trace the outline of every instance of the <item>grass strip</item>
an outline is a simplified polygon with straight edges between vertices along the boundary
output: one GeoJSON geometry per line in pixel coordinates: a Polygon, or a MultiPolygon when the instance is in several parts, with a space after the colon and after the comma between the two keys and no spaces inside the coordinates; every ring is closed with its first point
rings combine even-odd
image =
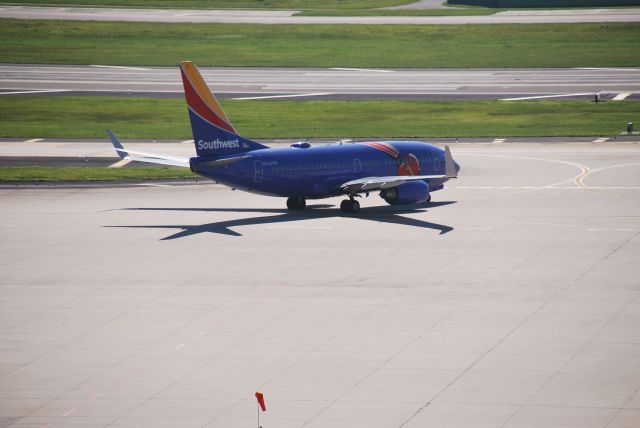
{"type": "Polygon", "coordinates": [[[448,68],[543,67],[616,67],[640,65],[640,23],[588,24],[441,25],[266,25],[216,24],[175,24],[65,21],[36,21],[0,19],[0,63],[139,65],[175,66],[181,60],[190,59],[202,66],[279,67],[448,68]]]}
{"type": "Polygon", "coordinates": [[[200,9],[366,9],[393,6],[411,3],[416,0],[13,0],[11,1],[0,1],[0,5],[5,4],[14,4],[34,6],[47,6],[54,5],[100,7],[159,8],[200,9]]]}
{"type": "Polygon", "coordinates": [[[0,167],[0,182],[51,182],[74,181],[131,181],[154,180],[185,179],[197,177],[189,169],[174,167],[151,167],[121,168],[89,167],[49,167],[31,166],[9,167],[0,167]]]}
{"type": "MultiPolygon", "coordinates": [[[[335,100],[315,101],[247,101],[223,100],[222,104],[227,114],[241,134],[250,138],[310,138],[314,137],[357,138],[371,137],[392,138],[459,137],[526,136],[583,136],[616,135],[623,131],[627,122],[640,122],[640,102],[634,101],[595,103],[588,101],[524,101],[512,102],[490,101],[352,101],[335,100]]],[[[5,96],[0,98],[0,137],[49,138],[106,138],[105,128],[112,128],[120,138],[188,139],[192,136],[184,101],[180,99],[119,98],[115,97],[45,97],[5,96]]]]}

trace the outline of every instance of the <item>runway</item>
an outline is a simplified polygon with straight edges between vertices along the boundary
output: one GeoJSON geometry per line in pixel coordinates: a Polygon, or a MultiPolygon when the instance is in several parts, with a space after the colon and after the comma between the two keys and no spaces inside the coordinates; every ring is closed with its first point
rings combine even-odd
{"type": "Polygon", "coordinates": [[[312,24],[409,25],[417,24],[432,25],[489,24],[540,23],[628,22],[640,22],[640,8],[580,9],[529,11],[513,11],[501,12],[491,15],[439,16],[295,16],[296,10],[211,10],[159,9],[107,8],[10,6],[0,6],[0,18],[107,21],[162,22],[222,23],[268,24],[312,24]]]}
{"type": "Polygon", "coordinates": [[[435,196],[433,204],[410,208],[388,207],[375,195],[362,200],[363,210],[357,218],[339,213],[339,198],[309,202],[312,208],[299,214],[285,211],[283,200],[242,193],[212,184],[185,186],[148,185],[125,188],[0,189],[0,425],[4,426],[227,427],[256,425],[255,390],[265,393],[267,408],[260,421],[265,427],[535,427],[566,426],[619,428],[640,426],[640,148],[637,142],[557,143],[500,143],[452,144],[453,155],[463,165],[460,178],[435,196]]]}
{"type": "MultiPolygon", "coordinates": [[[[560,98],[592,97],[599,92],[610,98],[622,93],[631,98],[640,92],[640,68],[508,69],[332,69],[268,68],[213,68],[206,64],[200,64],[200,70],[210,87],[222,98],[275,97],[279,98],[358,99],[408,98],[415,99],[493,99],[527,97],[561,96],[560,98]]],[[[183,91],[178,67],[131,67],[32,65],[0,65],[0,94],[5,95],[15,94],[50,95],[108,95],[164,97],[169,96],[182,97],[183,91]]]]}

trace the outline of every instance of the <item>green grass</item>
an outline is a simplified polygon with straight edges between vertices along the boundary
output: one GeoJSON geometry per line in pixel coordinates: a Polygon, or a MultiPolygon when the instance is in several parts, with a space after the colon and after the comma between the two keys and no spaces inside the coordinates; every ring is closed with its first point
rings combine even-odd
{"type": "Polygon", "coordinates": [[[195,178],[196,176],[188,169],[173,167],[147,167],[125,168],[83,167],[53,167],[22,166],[18,167],[0,167],[0,182],[50,182],[73,181],[129,181],[152,180],[182,179],[195,178]]]}
{"type": "MultiPolygon", "coordinates": [[[[640,122],[640,102],[635,101],[596,103],[588,101],[545,101],[513,102],[487,101],[457,101],[443,102],[421,101],[242,101],[226,100],[222,102],[227,114],[241,134],[250,138],[303,138],[307,137],[356,138],[368,137],[395,138],[529,136],[582,136],[615,135],[621,132],[628,121],[640,122]]],[[[112,98],[108,97],[36,97],[6,96],[0,98],[0,137],[107,138],[104,129],[108,127],[114,130],[120,138],[188,139],[192,137],[184,101],[177,99],[112,98]]]]}
{"type": "Polygon", "coordinates": [[[181,60],[190,59],[203,66],[294,67],[484,68],[503,67],[616,67],[640,65],[640,23],[593,24],[495,25],[431,26],[363,25],[268,25],[121,23],[69,21],[34,21],[1,19],[0,24],[0,63],[142,65],[174,66],[181,60]]]}
{"type": "Polygon", "coordinates": [[[11,1],[0,1],[0,4],[15,4],[36,6],[49,5],[67,5],[108,7],[112,6],[121,7],[173,8],[196,9],[220,9],[237,8],[260,9],[366,9],[393,6],[410,3],[415,0],[13,0],[11,1]]]}

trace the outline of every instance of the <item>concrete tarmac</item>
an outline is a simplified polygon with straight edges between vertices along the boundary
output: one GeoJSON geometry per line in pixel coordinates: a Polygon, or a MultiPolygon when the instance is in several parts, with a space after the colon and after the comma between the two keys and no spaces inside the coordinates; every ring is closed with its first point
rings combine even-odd
{"type": "Polygon", "coordinates": [[[514,11],[500,12],[492,15],[438,16],[295,16],[296,10],[207,10],[108,8],[59,7],[0,6],[0,18],[102,21],[163,22],[214,23],[277,24],[305,24],[408,25],[415,24],[436,25],[483,24],[550,23],[618,22],[640,22],[640,8],[580,9],[529,11],[514,11]]]}
{"type": "Polygon", "coordinates": [[[90,189],[0,189],[0,426],[236,427],[257,425],[254,391],[264,392],[268,411],[260,416],[263,427],[546,427],[557,426],[630,428],[640,426],[640,147],[637,143],[497,143],[452,145],[453,155],[462,165],[462,175],[424,207],[388,207],[376,194],[362,200],[363,210],[357,217],[340,214],[338,198],[312,202],[307,212],[287,213],[283,200],[237,192],[212,184],[90,189]]]}
{"type": "MultiPolygon", "coordinates": [[[[549,96],[553,99],[592,97],[597,92],[609,98],[622,94],[628,97],[640,92],[640,68],[506,69],[352,69],[254,68],[213,68],[208,64],[198,64],[203,76],[214,92],[222,98],[282,97],[287,98],[417,98],[493,99],[549,96]]],[[[0,91],[3,95],[18,94],[51,95],[88,94],[92,95],[109,94],[128,96],[139,94],[147,96],[184,96],[178,67],[130,67],[31,65],[0,65],[0,91]]]]}
{"type": "Polygon", "coordinates": [[[382,9],[397,10],[413,10],[436,9],[452,9],[445,4],[447,0],[420,0],[407,4],[398,6],[386,7],[382,9]]]}

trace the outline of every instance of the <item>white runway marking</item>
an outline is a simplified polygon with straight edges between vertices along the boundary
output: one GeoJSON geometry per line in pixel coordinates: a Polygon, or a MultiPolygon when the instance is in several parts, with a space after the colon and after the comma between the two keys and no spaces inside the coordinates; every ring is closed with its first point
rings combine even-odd
{"type": "Polygon", "coordinates": [[[345,71],[360,71],[371,72],[388,73],[392,73],[396,71],[394,70],[390,70],[374,69],[354,68],[348,68],[337,67],[333,68],[330,68],[330,70],[345,71]]]}
{"type": "Polygon", "coordinates": [[[186,140],[181,142],[183,144],[190,144],[194,143],[194,140],[186,140]]]}
{"type": "Polygon", "coordinates": [[[637,229],[623,228],[606,228],[602,227],[604,228],[589,228],[586,230],[591,231],[605,231],[609,232],[614,231],[628,231],[635,232],[639,231],[637,229]]]}
{"type": "Polygon", "coordinates": [[[327,226],[267,226],[267,229],[276,229],[280,230],[287,229],[333,229],[333,227],[327,226]]]}
{"type": "Polygon", "coordinates": [[[620,101],[624,100],[632,94],[630,93],[620,93],[614,97],[613,100],[614,101],[620,101]]]}
{"type": "Polygon", "coordinates": [[[609,138],[607,137],[601,137],[603,138],[599,138],[591,142],[596,143],[603,143],[609,140],[609,138]]]}
{"type": "Polygon", "coordinates": [[[571,94],[561,94],[551,95],[533,96],[523,97],[509,98],[505,98],[499,100],[503,101],[508,101],[531,100],[536,99],[555,98],[581,96],[594,95],[591,93],[575,93],[571,94]]]}
{"type": "Polygon", "coordinates": [[[617,71],[630,71],[630,72],[639,70],[639,68],[622,68],[602,67],[577,67],[573,69],[582,70],[601,70],[610,71],[608,70],[617,71]]]}
{"type": "Polygon", "coordinates": [[[497,138],[495,139],[494,139],[492,143],[497,143],[495,144],[503,143],[507,140],[504,138],[497,138]]]}
{"type": "Polygon", "coordinates": [[[138,67],[121,66],[117,66],[99,65],[90,65],[90,67],[100,68],[104,68],[123,69],[129,70],[146,71],[151,69],[138,67]]]}
{"type": "Polygon", "coordinates": [[[66,92],[70,91],[65,89],[62,89],[58,90],[34,90],[20,91],[4,92],[0,92],[0,95],[5,95],[24,94],[45,93],[55,93],[62,92],[66,92]]]}
{"type": "Polygon", "coordinates": [[[640,190],[640,186],[583,186],[579,187],[571,186],[564,186],[550,185],[548,186],[449,186],[450,189],[473,190],[543,190],[547,189],[552,190],[640,190]]]}
{"type": "Polygon", "coordinates": [[[175,347],[175,350],[179,350],[185,347],[186,345],[187,347],[187,343],[183,343],[179,344],[179,345],[175,347]]]}
{"type": "Polygon", "coordinates": [[[77,411],[77,408],[73,408],[69,410],[61,415],[62,417],[66,417],[71,415],[72,414],[76,411],[77,411]]]}
{"type": "Polygon", "coordinates": [[[132,161],[128,159],[123,159],[119,161],[112,164],[107,167],[109,168],[120,168],[126,165],[132,161]]]}
{"type": "Polygon", "coordinates": [[[588,231],[613,231],[632,232],[636,232],[640,231],[640,230],[631,228],[619,228],[602,226],[598,226],[579,224],[556,223],[544,222],[525,222],[521,224],[531,225],[554,226],[567,227],[580,228],[584,228],[588,231]]]}
{"type": "Polygon", "coordinates": [[[35,138],[33,139],[32,139],[24,141],[24,143],[34,143],[39,142],[45,140],[41,138],[35,138]]]}
{"type": "Polygon", "coordinates": [[[270,99],[287,98],[306,97],[319,96],[332,95],[332,93],[308,93],[304,94],[297,94],[281,95],[265,96],[249,97],[233,98],[233,100],[249,100],[270,99]]]}

